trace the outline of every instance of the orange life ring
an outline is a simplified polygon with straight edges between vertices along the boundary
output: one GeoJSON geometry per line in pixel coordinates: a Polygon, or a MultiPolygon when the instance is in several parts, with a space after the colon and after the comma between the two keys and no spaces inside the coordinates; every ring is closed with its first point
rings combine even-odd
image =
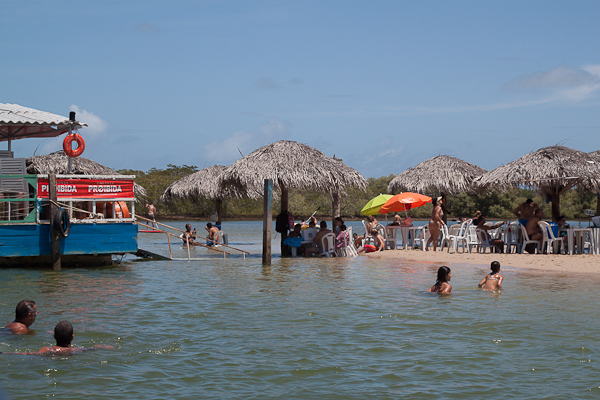
{"type": "Polygon", "coordinates": [[[116,201],[118,202],[114,202],[116,219],[117,218],[130,218],[130,214],[127,206],[125,202],[121,201],[116,201]]]}
{"type": "Polygon", "coordinates": [[[76,157],[80,156],[83,152],[85,148],[85,144],[84,140],[81,135],[75,133],[71,133],[64,138],[63,145],[63,149],[66,154],[70,157],[76,157]],[[75,140],[78,146],[76,149],[72,149],[71,144],[75,140]]]}

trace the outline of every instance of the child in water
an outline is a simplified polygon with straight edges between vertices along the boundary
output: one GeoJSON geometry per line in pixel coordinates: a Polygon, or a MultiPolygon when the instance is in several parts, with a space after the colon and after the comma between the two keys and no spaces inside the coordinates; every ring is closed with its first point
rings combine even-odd
{"type": "Polygon", "coordinates": [[[487,291],[501,290],[501,285],[503,280],[503,276],[499,274],[501,267],[499,261],[493,261],[491,264],[491,273],[485,276],[484,279],[477,285],[487,291]]]}
{"type": "Polygon", "coordinates": [[[441,266],[438,270],[437,274],[437,278],[436,282],[428,291],[432,292],[441,293],[451,293],[452,286],[448,283],[451,279],[451,271],[449,267],[445,266],[441,266]]]}

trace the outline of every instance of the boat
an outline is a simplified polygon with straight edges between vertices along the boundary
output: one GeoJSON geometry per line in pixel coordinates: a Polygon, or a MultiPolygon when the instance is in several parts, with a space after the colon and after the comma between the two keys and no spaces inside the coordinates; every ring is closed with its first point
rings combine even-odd
{"type": "Polygon", "coordinates": [[[8,151],[0,150],[0,266],[52,266],[55,270],[65,266],[95,266],[112,264],[113,254],[136,253],[138,249],[135,210],[134,175],[27,174],[25,158],[15,158],[11,148],[11,140],[33,137],[54,137],[67,133],[63,147],[68,155],[69,170],[74,155],[80,155],[85,145],[81,136],[72,132],[86,126],[75,119],[75,113],[71,112],[69,118],[13,104],[0,104],[0,141],[8,141],[8,151]],[[71,141],[79,144],[76,150],[71,149],[71,141]]]}

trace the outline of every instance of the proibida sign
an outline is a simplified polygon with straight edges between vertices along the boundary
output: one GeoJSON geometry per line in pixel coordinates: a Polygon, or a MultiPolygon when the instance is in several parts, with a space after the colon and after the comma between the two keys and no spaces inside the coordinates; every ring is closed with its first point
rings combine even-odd
{"type": "MultiPolygon", "coordinates": [[[[121,199],[134,198],[134,185],[133,180],[113,180],[91,179],[57,179],[57,198],[91,198],[112,199],[117,198],[121,199]]],[[[37,196],[40,198],[49,198],[49,186],[48,179],[38,179],[38,192],[37,196]]]]}

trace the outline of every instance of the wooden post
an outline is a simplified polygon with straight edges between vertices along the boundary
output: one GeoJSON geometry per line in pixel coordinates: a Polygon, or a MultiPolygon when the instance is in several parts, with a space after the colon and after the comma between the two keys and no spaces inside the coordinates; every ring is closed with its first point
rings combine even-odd
{"type": "Polygon", "coordinates": [[[49,189],[50,211],[50,237],[51,243],[52,265],[54,270],[61,270],[60,245],[59,237],[57,232],[54,232],[53,228],[55,214],[58,209],[56,205],[57,198],[56,175],[51,173],[49,176],[49,189]]]}
{"type": "Polygon", "coordinates": [[[271,240],[272,218],[272,205],[273,185],[273,181],[269,179],[264,179],[264,200],[263,223],[263,242],[262,265],[271,265],[271,240]]]}
{"type": "Polygon", "coordinates": [[[215,199],[215,204],[216,212],[218,217],[217,218],[216,224],[221,225],[222,204],[224,202],[220,199],[216,200],[215,199]]]}
{"type": "Polygon", "coordinates": [[[558,222],[558,221],[560,217],[560,194],[556,193],[557,194],[553,193],[550,196],[551,198],[552,222],[558,222]]]}
{"type": "Polygon", "coordinates": [[[331,229],[334,233],[336,225],[336,217],[339,217],[341,212],[340,209],[341,209],[340,200],[340,191],[339,189],[335,189],[332,193],[332,222],[331,229]]]}
{"type": "MultiPolygon", "coordinates": [[[[288,212],[288,198],[289,192],[287,188],[280,182],[281,194],[281,205],[280,212],[288,212]]],[[[281,234],[281,257],[286,257],[288,252],[288,246],[283,243],[288,238],[288,231],[284,230],[281,234]]],[[[287,227],[287,222],[286,224],[287,227]]],[[[287,217],[286,220],[287,221],[287,217]]]]}

